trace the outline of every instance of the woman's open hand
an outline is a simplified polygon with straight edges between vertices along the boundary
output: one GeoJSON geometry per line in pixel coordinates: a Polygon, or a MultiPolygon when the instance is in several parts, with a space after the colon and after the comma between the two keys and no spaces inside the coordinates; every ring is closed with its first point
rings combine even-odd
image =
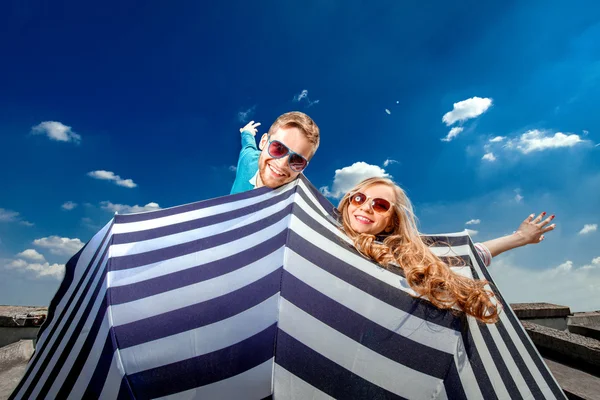
{"type": "Polygon", "coordinates": [[[520,236],[524,244],[522,245],[540,243],[544,238],[544,234],[554,229],[556,224],[547,225],[555,218],[555,214],[544,219],[546,213],[544,212],[536,217],[533,213],[525,219],[520,225],[515,234],[520,236]]]}

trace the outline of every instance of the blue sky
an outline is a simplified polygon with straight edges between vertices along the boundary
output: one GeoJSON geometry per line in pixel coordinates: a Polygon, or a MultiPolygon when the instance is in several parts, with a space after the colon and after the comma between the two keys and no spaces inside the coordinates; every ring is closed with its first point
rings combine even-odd
{"type": "Polygon", "coordinates": [[[545,211],[556,214],[557,229],[541,244],[512,251],[495,259],[491,272],[508,301],[546,301],[569,305],[574,311],[600,309],[600,117],[600,6],[593,2],[476,2],[421,4],[417,2],[305,1],[228,2],[210,6],[190,1],[168,6],[165,2],[84,4],[74,2],[9,2],[0,9],[0,80],[0,304],[47,304],[57,287],[62,266],[115,212],[173,206],[227,194],[233,182],[239,144],[239,129],[247,118],[262,122],[265,130],[279,114],[292,110],[306,111],[322,129],[321,147],[305,173],[314,185],[335,196],[360,176],[388,173],[410,194],[424,233],[475,230],[474,239],[481,241],[512,232],[529,213],[545,211]]]}

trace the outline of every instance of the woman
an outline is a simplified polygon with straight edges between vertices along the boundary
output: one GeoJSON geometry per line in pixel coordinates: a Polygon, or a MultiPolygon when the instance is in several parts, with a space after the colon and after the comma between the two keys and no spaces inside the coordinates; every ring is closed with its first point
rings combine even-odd
{"type": "MultiPolygon", "coordinates": [[[[494,295],[490,290],[485,288],[487,281],[478,281],[456,274],[441,259],[434,255],[420,237],[411,203],[404,191],[387,178],[369,178],[358,184],[342,198],[338,207],[341,215],[344,231],[354,242],[356,248],[363,254],[387,268],[393,269],[399,266],[403,270],[409,285],[419,294],[426,297],[436,306],[442,309],[448,309],[456,305],[468,314],[486,323],[496,322],[498,318],[499,306],[493,299],[494,295]]],[[[516,233],[517,237],[523,235],[523,241],[510,237],[501,238],[482,244],[490,253],[490,257],[499,253],[535,240],[540,241],[540,235],[554,228],[554,225],[543,228],[554,216],[549,217],[543,224],[539,222],[542,216],[536,218],[542,233],[536,237],[530,233],[534,231],[527,226],[526,234],[516,233]]],[[[452,264],[459,265],[459,258],[451,259],[452,264]]],[[[533,221],[531,216],[522,225],[533,221]]]]}

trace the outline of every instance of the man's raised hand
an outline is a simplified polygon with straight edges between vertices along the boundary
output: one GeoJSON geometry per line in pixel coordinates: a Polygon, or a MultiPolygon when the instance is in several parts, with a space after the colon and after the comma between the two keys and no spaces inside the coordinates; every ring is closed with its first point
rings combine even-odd
{"type": "Polygon", "coordinates": [[[244,132],[242,131],[247,131],[251,133],[255,137],[258,130],[256,129],[262,124],[259,122],[251,121],[242,128],[240,128],[240,133],[244,132]]]}

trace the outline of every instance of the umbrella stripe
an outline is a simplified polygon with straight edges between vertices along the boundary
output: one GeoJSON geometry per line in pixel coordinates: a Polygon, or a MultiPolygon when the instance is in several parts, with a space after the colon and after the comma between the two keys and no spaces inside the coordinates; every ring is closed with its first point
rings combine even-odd
{"type": "Polygon", "coordinates": [[[133,283],[109,288],[109,294],[113,305],[130,302],[161,293],[173,290],[196,283],[208,280],[232,272],[259,260],[274,252],[285,245],[285,241],[288,231],[284,230],[278,234],[244,251],[211,261],[212,258],[219,255],[210,250],[208,255],[202,257],[202,261],[208,262],[189,268],[133,283]]]}
{"type": "Polygon", "coordinates": [[[32,391],[40,384],[44,382],[40,381],[42,375],[50,373],[53,364],[49,364],[58,349],[65,350],[67,342],[72,338],[74,328],[77,327],[83,315],[83,311],[91,309],[94,303],[91,299],[102,284],[107,269],[100,267],[106,264],[106,258],[109,247],[106,247],[98,262],[84,280],[79,281],[86,284],[80,290],[78,300],[72,304],[67,313],[63,314],[63,318],[55,327],[57,332],[53,342],[48,341],[44,353],[36,356],[34,361],[41,361],[29,378],[34,385],[28,387],[23,393],[18,393],[24,398],[30,398],[32,391]]]}
{"type": "Polygon", "coordinates": [[[239,203],[259,197],[271,192],[272,191],[265,187],[260,189],[241,193],[233,195],[221,197],[169,208],[155,211],[135,214],[117,214],[115,219],[118,224],[130,224],[158,219],[195,211],[211,207],[223,205],[232,203],[234,207],[239,203]]]}
{"type": "Polygon", "coordinates": [[[278,364],[274,364],[274,385],[273,394],[275,398],[307,399],[318,400],[333,400],[334,398],[321,391],[307,382],[293,374],[278,364]]]}
{"type": "MultiPolygon", "coordinates": [[[[341,366],[297,340],[283,330],[279,330],[277,336],[277,346],[275,363],[299,378],[310,384],[333,398],[348,399],[402,399],[404,398],[371,382],[341,366]]],[[[422,398],[429,398],[425,394],[422,398]]]]}
{"type": "MultiPolygon", "coordinates": [[[[536,393],[536,387],[540,389],[546,398],[566,398],[564,393],[554,378],[516,316],[499,291],[495,288],[494,292],[504,309],[500,316],[502,326],[506,331],[507,334],[503,336],[503,340],[510,341],[518,350],[518,354],[524,361],[530,373],[535,380],[534,385],[530,385],[532,392],[536,393]]],[[[493,284],[493,280],[487,269],[478,264],[474,265],[478,279],[484,279],[493,284]]],[[[470,246],[472,253],[476,253],[474,246],[471,242],[470,246]]]]}
{"type": "MultiPolygon", "coordinates": [[[[450,329],[460,329],[456,319],[449,310],[439,310],[434,308],[426,301],[399,294],[398,289],[357,268],[356,265],[351,265],[341,261],[324,250],[325,246],[331,247],[331,243],[322,242],[317,238],[313,238],[312,243],[303,238],[292,230],[289,235],[288,242],[288,247],[298,254],[302,254],[304,258],[340,279],[378,299],[416,317],[431,323],[450,329]]],[[[372,268],[371,264],[367,265],[372,268]]]]}
{"type": "Polygon", "coordinates": [[[312,288],[285,270],[282,282],[282,297],[306,313],[335,330],[368,348],[396,362],[404,365],[412,369],[441,379],[445,376],[449,364],[454,363],[452,354],[440,351],[421,344],[394,331],[385,328],[364,317],[312,288]]]}
{"type": "Polygon", "coordinates": [[[141,253],[114,257],[111,258],[111,271],[133,268],[155,263],[163,262],[170,259],[187,255],[202,250],[213,248],[221,245],[225,245],[241,237],[245,237],[256,233],[288,217],[293,207],[293,202],[281,210],[265,218],[241,227],[207,237],[178,244],[141,253]]]}
{"type": "Polygon", "coordinates": [[[287,200],[296,193],[292,190],[288,190],[278,195],[277,196],[260,198],[262,201],[244,207],[226,211],[221,213],[209,213],[198,218],[175,223],[151,229],[135,231],[126,233],[116,234],[113,237],[113,245],[142,242],[201,229],[214,225],[221,224],[229,221],[249,219],[247,218],[254,213],[261,212],[264,214],[269,208],[287,200]]]}
{"type": "Polygon", "coordinates": [[[87,375],[91,376],[93,370],[96,366],[98,361],[100,344],[104,342],[109,330],[109,320],[106,312],[108,307],[106,299],[104,298],[88,334],[79,352],[75,360],[71,363],[64,365],[63,370],[68,370],[68,373],[62,382],[57,378],[52,389],[48,393],[48,398],[58,398],[62,399],[67,398],[69,394],[74,393],[76,398],[81,398],[82,392],[77,391],[78,386],[81,386],[80,380],[84,380],[87,375]]]}
{"type": "MultiPolygon", "coordinates": [[[[462,381],[458,371],[455,363],[453,362],[449,367],[448,373],[444,380],[444,387],[449,399],[458,400],[467,400],[468,398],[463,387],[462,381]]],[[[477,397],[481,399],[481,396],[477,397]]]]}
{"type": "Polygon", "coordinates": [[[86,252],[81,251],[77,257],[77,262],[67,262],[66,267],[75,269],[64,276],[73,276],[73,281],[68,289],[62,284],[50,304],[48,314],[49,318],[40,329],[36,346],[36,350],[23,377],[11,396],[12,398],[21,397],[25,386],[37,384],[38,380],[34,378],[39,370],[38,363],[44,360],[52,343],[62,338],[57,332],[69,318],[67,314],[71,315],[76,308],[77,299],[81,299],[86,291],[84,286],[97,271],[97,265],[98,255],[106,252],[105,246],[109,241],[111,228],[113,224],[111,220],[92,240],[86,248],[86,252]],[[96,248],[92,245],[100,242],[96,248]]]}
{"type": "MultiPolygon", "coordinates": [[[[214,323],[160,338],[131,347],[119,349],[120,356],[124,369],[128,374],[132,374],[174,363],[213,352],[225,348],[242,341],[262,331],[277,322],[279,294],[275,294],[267,299],[233,316],[214,323]],[[182,344],[190,344],[183,347],[182,344]]],[[[119,343],[121,337],[117,336],[119,343]]]]}
{"type": "Polygon", "coordinates": [[[171,315],[166,313],[182,309],[232,292],[256,281],[280,269],[284,252],[282,248],[260,260],[231,273],[181,288],[174,291],[162,293],[131,302],[111,306],[112,325],[117,326],[126,324],[159,315],[171,315]]]}
{"type": "MultiPolygon", "coordinates": [[[[153,342],[163,338],[218,323],[236,316],[262,303],[279,292],[282,268],[278,269],[252,283],[239,289],[214,298],[166,313],[157,315],[126,324],[113,327],[115,335],[119,343],[119,349],[125,349],[149,342],[153,342]]],[[[272,322],[276,321],[277,315],[272,316],[272,322]]],[[[179,292],[173,292],[172,296],[179,296],[179,292]]]]}
{"type": "MultiPolygon", "coordinates": [[[[413,398],[425,395],[429,392],[444,399],[444,395],[436,390],[443,387],[441,379],[422,373],[402,364],[385,357],[339,332],[306,313],[282,297],[279,328],[292,337],[335,363],[368,381],[402,397],[413,398]]],[[[307,382],[314,384],[311,380],[307,382]]]]}
{"type": "Polygon", "coordinates": [[[272,399],[270,380],[264,378],[270,376],[273,370],[274,359],[272,358],[251,369],[233,376],[216,382],[173,394],[158,398],[157,400],[170,400],[195,398],[196,399],[241,399],[245,398],[252,399],[272,399]]]}
{"type": "MultiPolygon", "coordinates": [[[[273,352],[277,330],[275,323],[261,332],[247,339],[228,347],[207,354],[133,374],[127,376],[130,382],[136,389],[136,395],[142,398],[160,397],[217,382],[249,370],[273,358],[273,352]]],[[[264,382],[271,386],[270,375],[264,382]]]]}

